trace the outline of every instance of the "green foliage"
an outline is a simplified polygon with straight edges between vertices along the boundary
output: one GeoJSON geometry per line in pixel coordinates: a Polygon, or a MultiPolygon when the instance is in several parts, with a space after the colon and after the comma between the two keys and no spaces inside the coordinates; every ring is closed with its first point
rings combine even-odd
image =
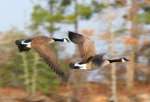
{"type": "Polygon", "coordinates": [[[77,7],[77,11],[78,15],[79,15],[84,18],[89,19],[91,17],[92,13],[92,8],[90,6],[78,4],[77,7]]]}
{"type": "Polygon", "coordinates": [[[57,0],[48,0],[48,3],[49,5],[57,3],[57,0]]]}
{"type": "Polygon", "coordinates": [[[104,3],[100,3],[97,1],[93,0],[92,2],[93,8],[93,12],[97,12],[96,13],[101,11],[109,6],[109,5],[104,3]]]}
{"type": "Polygon", "coordinates": [[[33,76],[33,68],[31,67],[35,67],[37,69],[36,86],[37,86],[36,89],[44,92],[48,92],[48,90],[51,86],[52,89],[57,87],[58,86],[60,81],[57,79],[57,75],[52,71],[50,69],[48,65],[38,56],[38,60],[39,59],[36,66],[32,65],[35,63],[34,56],[35,58],[34,53],[36,52],[30,51],[28,52],[24,52],[20,54],[18,54],[8,63],[4,66],[4,69],[1,68],[0,72],[1,80],[1,86],[6,86],[25,87],[23,88],[29,87],[29,91],[31,91],[32,85],[33,84],[31,80],[33,76]],[[24,57],[27,59],[23,59],[26,60],[27,61],[26,65],[28,69],[28,79],[25,79],[24,74],[25,74],[24,69],[23,60],[21,57],[22,57],[22,54],[26,56],[24,57]],[[25,80],[29,80],[28,86],[27,87],[24,83],[25,80]]]}
{"type": "MultiPolygon", "coordinates": [[[[64,19],[64,10],[66,5],[64,6],[60,1],[54,0],[50,0],[48,1],[49,9],[42,8],[40,5],[36,5],[33,7],[32,18],[32,22],[31,29],[33,30],[37,30],[40,28],[38,27],[42,27],[46,30],[50,32],[53,32],[59,29],[59,27],[58,29],[55,25],[55,23],[61,23],[64,19]]],[[[63,0],[62,2],[64,2],[63,0]]]]}
{"type": "Polygon", "coordinates": [[[66,6],[70,4],[71,2],[71,0],[62,0],[61,5],[62,6],[66,6]]]}
{"type": "Polygon", "coordinates": [[[65,15],[65,20],[63,20],[67,23],[74,23],[76,19],[77,15],[73,14],[71,14],[66,16],[65,15]]]}
{"type": "Polygon", "coordinates": [[[64,17],[60,12],[56,12],[58,13],[54,14],[51,20],[53,20],[57,22],[61,22],[62,19],[63,21],[64,17]]]}
{"type": "Polygon", "coordinates": [[[37,84],[36,82],[37,86],[37,89],[45,92],[49,92],[48,91],[49,88],[53,89],[57,88],[60,82],[58,79],[58,76],[51,70],[47,64],[46,65],[44,61],[40,61],[37,65],[37,67],[36,67],[38,71],[37,80],[37,84]]]}
{"type": "Polygon", "coordinates": [[[33,24],[32,25],[32,29],[37,30],[40,28],[38,27],[42,27],[46,30],[50,32],[53,32],[60,29],[55,26],[56,23],[60,24],[63,23],[69,23],[73,24],[75,23],[78,16],[79,16],[83,19],[89,19],[95,11],[100,10],[106,6],[107,5],[96,3],[95,2],[94,6],[92,5],[78,4],[77,2],[77,7],[73,8],[76,10],[74,10],[69,13],[68,12],[68,8],[73,6],[77,1],[64,0],[58,1],[60,0],[50,0],[47,2],[49,7],[48,9],[43,8],[39,5],[35,5],[33,9],[32,16],[32,20],[33,24]]]}
{"type": "MultiPolygon", "coordinates": [[[[48,65],[43,61],[44,60],[40,58],[42,57],[37,56],[39,60],[38,60],[37,65],[35,65],[36,70],[37,68],[37,76],[36,78],[37,82],[36,80],[37,89],[42,91],[47,92],[50,87],[55,88],[59,85],[59,80],[57,79],[57,75],[51,70],[50,69],[48,65]]],[[[30,76],[32,79],[33,69],[32,71],[33,64],[35,60],[34,59],[35,56],[32,56],[36,54],[33,54],[37,52],[31,52],[33,51],[29,52],[28,51],[27,58],[28,62],[29,66],[28,66],[30,70],[29,69],[30,76]]]]}
{"type": "Polygon", "coordinates": [[[122,27],[123,28],[118,29],[115,31],[113,32],[115,33],[114,36],[117,37],[124,35],[127,31],[127,29],[122,27]]]}
{"type": "Polygon", "coordinates": [[[45,24],[43,23],[46,22],[50,17],[51,19],[51,14],[46,10],[41,7],[40,5],[36,5],[33,9],[32,16],[32,21],[34,29],[38,29],[39,25],[45,24]]]}
{"type": "MultiPolygon", "coordinates": [[[[15,31],[11,31],[7,32],[5,37],[4,38],[5,43],[4,43],[1,45],[3,48],[0,47],[0,51],[8,52],[7,51],[7,50],[9,51],[7,55],[5,55],[5,58],[8,54],[11,55],[7,57],[11,57],[4,63],[0,63],[0,86],[3,87],[9,87],[7,86],[14,87],[21,87],[27,90],[28,91],[33,91],[31,90],[35,89],[35,91],[39,90],[43,92],[48,92],[49,90],[47,89],[55,89],[59,86],[60,80],[58,80],[58,77],[49,67],[43,60],[36,52],[32,50],[28,52],[19,52],[17,48],[14,43],[16,39],[19,39],[27,37],[27,36],[24,35],[24,33],[15,31]]],[[[57,48],[54,48],[55,52],[57,52],[57,48]]]]}
{"type": "Polygon", "coordinates": [[[150,24],[150,12],[144,12],[140,14],[135,18],[135,21],[139,23],[143,23],[150,24]]]}

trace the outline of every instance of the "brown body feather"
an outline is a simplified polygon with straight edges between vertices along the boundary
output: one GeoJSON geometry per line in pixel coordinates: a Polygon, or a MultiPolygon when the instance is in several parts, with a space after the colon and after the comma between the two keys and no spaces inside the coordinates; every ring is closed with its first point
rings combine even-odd
{"type": "Polygon", "coordinates": [[[96,54],[95,47],[93,42],[86,38],[83,43],[76,45],[78,46],[79,54],[80,52],[80,57],[84,59],[82,60],[86,60],[90,57],[95,55],[96,54]]]}

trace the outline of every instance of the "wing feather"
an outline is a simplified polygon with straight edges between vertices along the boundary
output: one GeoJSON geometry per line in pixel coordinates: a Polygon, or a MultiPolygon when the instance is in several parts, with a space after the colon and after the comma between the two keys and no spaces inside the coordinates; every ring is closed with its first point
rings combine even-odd
{"type": "Polygon", "coordinates": [[[45,61],[56,74],[62,78],[62,80],[67,81],[69,76],[69,73],[65,72],[63,72],[65,71],[61,69],[60,64],[56,56],[56,55],[52,49],[50,45],[49,47],[49,43],[48,43],[50,39],[47,37],[36,37],[32,39],[32,48],[36,50],[39,54],[45,61]]]}
{"type": "Polygon", "coordinates": [[[50,48],[43,46],[39,47],[37,47],[39,48],[35,50],[40,54],[40,55],[46,62],[54,72],[58,75],[65,81],[69,80],[68,79],[68,77],[67,73],[64,72],[61,68],[56,56],[55,55],[55,54],[50,48]]]}

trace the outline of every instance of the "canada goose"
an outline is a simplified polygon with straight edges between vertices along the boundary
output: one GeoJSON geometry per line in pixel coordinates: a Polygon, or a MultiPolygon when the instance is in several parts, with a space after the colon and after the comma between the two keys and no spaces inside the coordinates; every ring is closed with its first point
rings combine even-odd
{"type": "Polygon", "coordinates": [[[67,81],[68,77],[68,73],[63,71],[60,67],[59,61],[58,61],[57,57],[56,57],[54,52],[49,44],[50,44],[55,41],[59,41],[64,42],[69,41],[66,38],[62,39],[51,38],[43,36],[38,36],[30,39],[26,39],[16,40],[16,42],[15,42],[18,47],[19,50],[22,51],[27,51],[31,49],[32,48],[36,50],[34,51],[37,51],[41,57],[45,60],[48,65],[49,63],[50,68],[55,72],[65,81],[67,81]]]}
{"type": "Polygon", "coordinates": [[[68,34],[69,39],[74,43],[76,44],[79,50],[80,56],[83,59],[80,61],[75,63],[71,63],[70,66],[71,68],[76,69],[93,69],[93,65],[99,66],[103,66],[107,65],[111,63],[118,62],[125,62],[129,61],[128,59],[124,57],[116,59],[105,59],[103,58],[104,54],[96,54],[94,43],[87,37],[86,37],[83,35],[73,32],[69,31],[68,34]]]}
{"type": "Polygon", "coordinates": [[[120,58],[112,59],[104,59],[102,54],[98,54],[98,55],[93,56],[89,58],[85,61],[78,62],[74,63],[71,63],[70,66],[72,69],[84,69],[88,70],[89,68],[89,71],[92,67],[99,66],[105,66],[112,63],[118,62],[122,62],[123,63],[129,61],[128,59],[124,57],[120,58]]]}
{"type": "MultiPolygon", "coordinates": [[[[20,52],[25,51],[29,51],[30,50],[32,46],[31,47],[32,39],[19,39],[21,40],[16,40],[16,42],[15,42],[18,47],[18,48],[20,52]]],[[[70,41],[66,38],[59,39],[57,38],[47,38],[43,36],[40,37],[44,37],[42,38],[47,39],[49,44],[55,42],[68,42],[70,41]]]]}

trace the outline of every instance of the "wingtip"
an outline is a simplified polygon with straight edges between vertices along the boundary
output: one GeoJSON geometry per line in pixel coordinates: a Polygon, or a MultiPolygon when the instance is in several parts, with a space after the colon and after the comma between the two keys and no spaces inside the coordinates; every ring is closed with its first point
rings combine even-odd
{"type": "Polygon", "coordinates": [[[72,31],[68,31],[68,34],[73,33],[75,32],[72,31]]]}
{"type": "Polygon", "coordinates": [[[82,34],[75,32],[72,31],[68,31],[68,34],[71,35],[78,35],[82,36],[82,34]]]}
{"type": "Polygon", "coordinates": [[[68,33],[77,33],[73,31],[72,31],[68,31],[68,33]]]}
{"type": "Polygon", "coordinates": [[[68,37],[72,42],[77,44],[82,43],[83,43],[84,40],[82,35],[78,33],[72,31],[68,31],[68,37]]]}

